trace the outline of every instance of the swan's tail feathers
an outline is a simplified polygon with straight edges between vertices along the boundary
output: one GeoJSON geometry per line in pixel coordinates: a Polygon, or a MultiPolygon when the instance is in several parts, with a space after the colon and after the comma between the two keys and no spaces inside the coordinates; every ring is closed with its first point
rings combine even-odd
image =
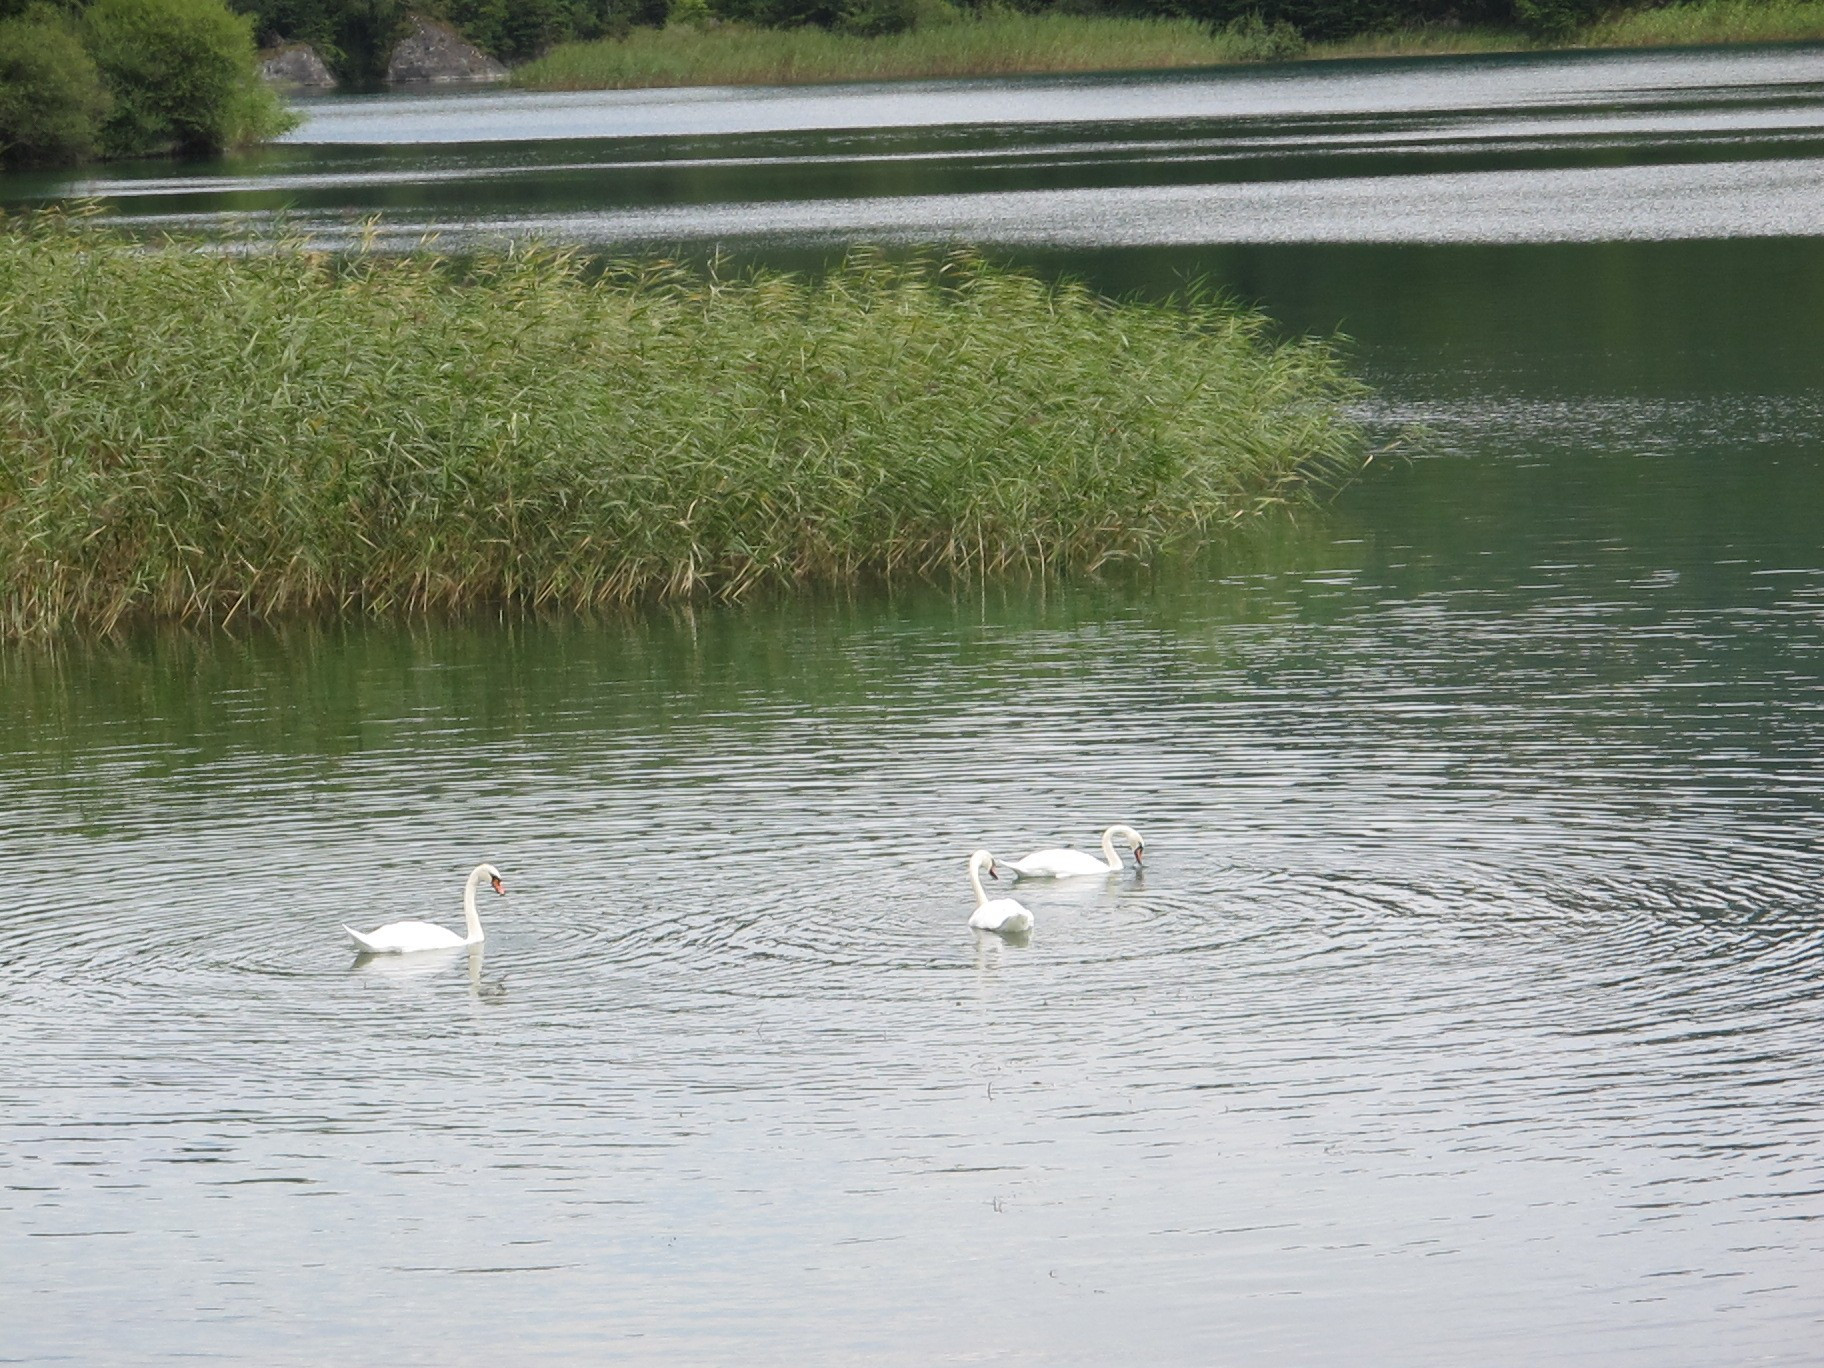
{"type": "Polygon", "coordinates": [[[343,923],[343,928],[360,948],[371,953],[377,952],[377,946],[365,936],[343,923]]]}

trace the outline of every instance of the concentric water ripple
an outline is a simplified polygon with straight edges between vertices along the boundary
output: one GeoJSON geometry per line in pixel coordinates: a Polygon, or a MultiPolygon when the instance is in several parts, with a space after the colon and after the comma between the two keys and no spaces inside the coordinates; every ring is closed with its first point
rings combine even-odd
{"type": "MultiPolygon", "coordinates": [[[[566,627],[294,630],[236,641],[186,637],[7,657],[8,935],[0,948],[6,1043],[7,1238],[33,1298],[8,1318],[25,1358],[106,1347],[106,1330],[68,1331],[77,1268],[119,1284],[151,1358],[203,1339],[234,1350],[289,1305],[294,1283],[336,1312],[297,1360],[404,1353],[346,1271],[445,1309],[438,1358],[501,1342],[487,1319],[444,1302],[450,1277],[506,1278],[529,1305],[565,1308],[537,1352],[585,1358],[593,1336],[715,1358],[726,1333],[815,1359],[873,1355],[869,1324],[892,1323],[910,1363],[960,1345],[950,1321],[907,1310],[980,1260],[1029,1264],[1025,1294],[980,1315],[997,1357],[1029,1339],[1052,1361],[1100,1361],[1116,1347],[1093,1300],[1162,1318],[1160,1361],[1196,1360],[1202,1300],[1228,1297],[1259,1355],[1343,1362],[1346,1344],[1274,1309],[1278,1298],[1327,1295],[1410,1362],[1447,1362],[1489,1336],[1519,1362],[1571,1320],[1612,1327],[1581,1356],[1700,1363],[1720,1341],[1670,1328],[1713,1317],[1771,1362],[1802,1362],[1824,1210],[1818,732],[1822,568],[1765,539],[1750,555],[1620,540],[1576,511],[1579,470],[1557,465],[1571,511],[1478,566],[1377,507],[1278,549],[1279,564],[1138,586],[566,627]],[[1115,819],[1142,827],[1145,868],[1076,884],[1011,883],[1038,923],[1017,943],[968,931],[967,852],[1094,840],[1115,819]],[[456,925],[461,877],[481,857],[504,868],[508,897],[484,896],[485,948],[408,961],[357,960],[338,929],[422,914],[456,925]],[[1384,1296],[1423,1308],[1423,1337],[1379,1323],[1384,1296]],[[805,1317],[841,1346],[807,1349],[805,1317]],[[199,1298],[175,1315],[171,1274],[199,1298]]],[[[1465,479],[1464,515],[1528,495],[1541,465],[1433,465],[1391,475],[1364,498],[1465,479]]]]}
{"type": "MultiPolygon", "coordinates": [[[[316,627],[0,651],[0,1260],[0,1357],[23,1361],[835,1363],[1812,1364],[1824,1302],[1824,568],[1815,240],[1484,248],[1363,246],[1048,258],[1111,291],[1163,292],[1207,272],[1301,331],[1348,327],[1379,396],[1360,415],[1391,448],[1334,505],[1263,525],[1200,563],[1098,584],[911,593],[599,623],[524,621],[316,627]],[[1021,942],[968,931],[970,850],[1016,855],[1126,820],[1146,835],[1145,868],[1072,885],[1000,884],[1038,917],[1021,942]],[[422,915],[459,926],[462,878],[482,858],[506,872],[479,951],[362,961],[339,929],[422,915]]],[[[892,102],[852,91],[724,101],[748,133],[792,142],[758,173],[747,137],[585,148],[280,153],[269,183],[158,168],[101,189],[151,212],[203,213],[218,188],[266,209],[288,175],[329,215],[356,214],[348,182],[411,199],[440,174],[557,186],[523,217],[546,226],[657,167],[678,198],[732,199],[721,174],[789,176],[839,200],[884,165],[1049,204],[1079,176],[1097,204],[1215,203],[1264,169],[1349,183],[1563,185],[1548,161],[1668,163],[1720,213],[1754,219],[1728,157],[1766,177],[1815,142],[1817,54],[1791,52],[1341,69],[1314,89],[1275,72],[1113,87],[1129,118],[1088,125],[1096,83],[1035,83],[988,122],[1032,114],[1024,130],[940,128],[981,93],[943,88],[905,112],[922,132],[798,137],[790,121],[892,102]],[[1241,100],[1179,125],[1183,92],[1241,100]]],[[[655,100],[573,104],[698,125],[706,99],[655,100]]],[[[1185,227],[1137,213],[1096,225],[1101,243],[1185,227]]],[[[1490,213],[1556,213],[1498,195],[1490,213]]],[[[1198,243],[1249,231],[1197,221],[1198,243]]]]}

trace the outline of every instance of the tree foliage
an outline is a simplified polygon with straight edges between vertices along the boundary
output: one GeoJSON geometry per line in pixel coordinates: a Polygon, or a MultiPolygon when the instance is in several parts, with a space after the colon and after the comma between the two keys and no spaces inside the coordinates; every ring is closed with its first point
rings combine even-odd
{"type": "Polygon", "coordinates": [[[357,82],[376,80],[384,73],[392,46],[405,31],[410,13],[447,20],[478,45],[508,62],[527,59],[559,42],[600,37],[638,25],[664,23],[669,0],[230,0],[231,7],[251,18],[261,44],[289,41],[310,43],[341,78],[357,82]]]}
{"type": "Polygon", "coordinates": [[[74,164],[97,154],[112,157],[205,154],[274,135],[289,125],[289,117],[258,77],[250,24],[216,0],[67,0],[24,7],[13,0],[0,0],[0,158],[10,165],[74,164]]]}
{"type": "Polygon", "coordinates": [[[276,130],[278,109],[272,95],[257,78],[250,26],[216,0],[95,0],[82,15],[83,35],[114,101],[100,132],[104,152],[113,157],[208,153],[276,130]]]}
{"type": "Polygon", "coordinates": [[[0,21],[0,163],[13,167],[65,164],[83,161],[95,153],[100,125],[111,104],[96,65],[84,47],[68,15],[44,5],[0,21]]]}

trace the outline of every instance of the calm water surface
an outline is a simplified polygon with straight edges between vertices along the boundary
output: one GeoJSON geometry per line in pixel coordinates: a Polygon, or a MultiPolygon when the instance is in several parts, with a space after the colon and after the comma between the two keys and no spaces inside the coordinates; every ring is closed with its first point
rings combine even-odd
{"type": "MultiPolygon", "coordinates": [[[[1020,260],[1148,294],[1205,275],[1301,328],[1346,328],[1380,396],[1364,414],[1383,439],[1424,424],[1325,511],[1267,527],[1200,563],[1106,584],[828,600],[640,620],[321,626],[0,653],[0,839],[8,859],[0,958],[0,1358],[10,1361],[1014,1363],[1811,1364],[1824,1314],[1824,388],[1824,218],[1686,232],[1652,205],[1705,214],[1790,159],[1814,202],[1820,57],[1806,49],[869,92],[345,101],[323,106],[296,146],[180,179],[167,167],[103,187],[117,211],[204,219],[291,203],[325,227],[387,202],[453,231],[495,232],[508,219],[618,243],[615,213],[665,213],[707,244],[734,205],[923,197],[972,225],[970,195],[1096,193],[1110,209],[1101,236],[982,235],[1020,260]],[[1019,887],[1038,924],[1025,944],[970,933],[964,859],[979,844],[1009,855],[1128,819],[1147,835],[1146,871],[1080,887],[1019,887]],[[425,914],[455,924],[462,876],[483,857],[506,872],[482,956],[356,963],[337,928],[425,914]],[[1213,225],[1187,244],[1160,198],[1191,184],[1259,195],[1348,184],[1334,234],[1213,225]],[[1430,223],[1563,222],[1562,233],[1387,234],[1419,182],[1441,197],[1430,223]],[[1572,180],[1602,162],[1625,231],[1584,229],[1572,180]]],[[[761,259],[814,260],[826,239],[761,217],[762,233],[725,241],[761,259]]]]}

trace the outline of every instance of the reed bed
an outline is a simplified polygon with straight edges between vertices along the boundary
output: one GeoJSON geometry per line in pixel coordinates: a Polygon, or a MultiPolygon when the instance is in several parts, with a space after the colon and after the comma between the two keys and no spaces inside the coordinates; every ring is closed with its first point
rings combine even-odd
{"type": "Polygon", "coordinates": [[[976,17],[879,37],[857,37],[814,27],[766,29],[730,24],[700,30],[681,25],[633,30],[624,38],[565,44],[513,71],[516,85],[547,90],[632,88],[695,85],[777,84],[1195,67],[1251,60],[1258,45],[1243,35],[1216,31],[1194,20],[1025,14],[996,10],[976,17]]]}
{"type": "Polygon", "coordinates": [[[1211,300],[1117,304],[957,254],[897,264],[859,253],[818,281],[778,274],[720,275],[661,262],[592,265],[578,254],[524,249],[455,262],[427,254],[327,256],[268,242],[225,253],[182,241],[149,247],[48,215],[0,229],[0,635],[22,636],[150,619],[220,621],[319,610],[419,611],[488,604],[591,606],[686,598],[736,599],[769,587],[1086,569],[1201,542],[1224,525],[1348,475],[1362,461],[1362,437],[1343,407],[1359,391],[1322,340],[1268,341],[1263,317],[1211,300]]]}
{"type": "Polygon", "coordinates": [[[1336,60],[1357,58],[1467,55],[1539,50],[1552,46],[1512,28],[1468,25],[1422,25],[1365,33],[1309,46],[1304,56],[1316,60],[1336,60]]]}
{"type": "Polygon", "coordinates": [[[1618,12],[1579,33],[1579,44],[1600,47],[1699,45],[1824,39],[1824,0],[1695,0],[1652,9],[1618,12]]]}
{"type": "Polygon", "coordinates": [[[1316,58],[1471,54],[1484,52],[1714,45],[1824,40],[1824,0],[1690,0],[1647,9],[1617,9],[1577,30],[1562,44],[1531,37],[1517,30],[1474,26],[1425,26],[1365,34],[1311,47],[1306,55],[1316,58]]]}

